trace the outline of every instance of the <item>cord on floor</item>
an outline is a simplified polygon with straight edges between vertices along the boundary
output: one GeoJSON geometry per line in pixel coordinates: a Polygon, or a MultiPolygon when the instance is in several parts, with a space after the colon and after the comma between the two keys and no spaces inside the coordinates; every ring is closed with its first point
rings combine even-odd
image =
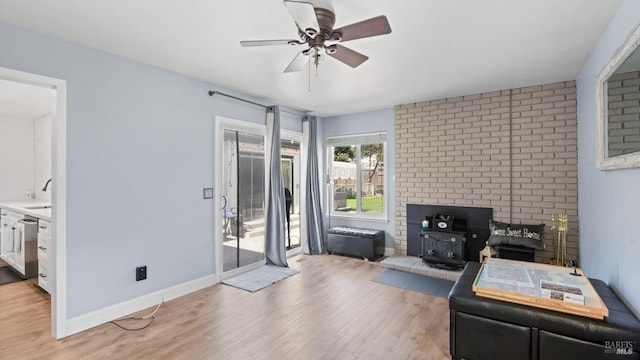
{"type": "Polygon", "coordinates": [[[124,330],[131,331],[135,331],[142,330],[150,326],[154,319],[155,319],[155,315],[161,306],[164,302],[164,297],[161,303],[159,303],[152,313],[142,317],[128,317],[115,320],[108,322],[119,327],[124,330]],[[148,318],[148,322],[144,325],[140,327],[131,328],[123,326],[118,322],[126,321],[143,320],[147,320],[148,318]]]}

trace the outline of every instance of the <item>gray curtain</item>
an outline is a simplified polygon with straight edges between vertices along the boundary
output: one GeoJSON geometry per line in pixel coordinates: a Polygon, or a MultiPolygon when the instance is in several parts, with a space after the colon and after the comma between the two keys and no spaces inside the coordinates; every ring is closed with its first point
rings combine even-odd
{"type": "Polygon", "coordinates": [[[322,200],[321,195],[317,146],[317,117],[313,116],[304,116],[303,121],[308,121],[308,134],[307,175],[306,192],[307,196],[307,200],[305,205],[307,217],[306,221],[307,225],[309,246],[309,253],[313,255],[318,254],[322,254],[326,252],[326,241],[324,235],[323,215],[321,205],[322,200]]]}
{"type": "Polygon", "coordinates": [[[281,145],[280,130],[280,111],[278,106],[267,107],[267,130],[268,142],[270,146],[270,163],[268,169],[269,177],[268,175],[267,202],[265,233],[265,252],[266,264],[284,267],[289,267],[286,260],[285,237],[286,239],[285,226],[285,197],[281,166],[281,154],[280,149],[281,145]]]}

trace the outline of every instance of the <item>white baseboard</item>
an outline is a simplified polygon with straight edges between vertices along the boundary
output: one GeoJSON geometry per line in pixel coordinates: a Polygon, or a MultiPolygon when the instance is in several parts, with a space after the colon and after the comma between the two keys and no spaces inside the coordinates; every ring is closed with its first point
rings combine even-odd
{"type": "Polygon", "coordinates": [[[216,284],[216,275],[213,274],[164,289],[133,299],[69,319],[66,321],[66,332],[65,336],[69,336],[116,319],[120,318],[132,313],[160,304],[163,300],[168,301],[188,294],[216,284]]]}

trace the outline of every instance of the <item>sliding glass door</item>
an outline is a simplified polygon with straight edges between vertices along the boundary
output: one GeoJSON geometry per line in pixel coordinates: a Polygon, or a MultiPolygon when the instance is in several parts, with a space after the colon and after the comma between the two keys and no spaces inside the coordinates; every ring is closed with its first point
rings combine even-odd
{"type": "Polygon", "coordinates": [[[220,189],[220,207],[222,242],[222,252],[223,272],[227,272],[244,266],[264,261],[265,243],[264,239],[265,211],[265,136],[258,131],[254,132],[245,128],[240,128],[229,125],[222,125],[222,151],[219,172],[222,176],[222,183],[220,189]]]}
{"type": "Polygon", "coordinates": [[[285,189],[286,207],[286,222],[285,227],[286,237],[285,242],[287,251],[289,250],[300,247],[300,157],[300,140],[292,138],[293,134],[288,137],[285,135],[281,141],[281,163],[283,183],[285,189]]]}
{"type": "MultiPolygon", "coordinates": [[[[214,191],[216,199],[215,204],[215,247],[216,273],[223,279],[265,263],[265,247],[266,183],[272,175],[267,172],[266,157],[266,125],[217,117],[215,129],[215,178],[214,191]]],[[[288,255],[292,255],[300,251],[300,247],[305,238],[301,229],[304,225],[300,220],[304,212],[302,204],[305,189],[301,186],[303,162],[301,154],[302,133],[282,130],[281,135],[281,158],[283,185],[285,189],[285,206],[289,216],[285,220],[285,236],[284,240],[288,255]]]]}

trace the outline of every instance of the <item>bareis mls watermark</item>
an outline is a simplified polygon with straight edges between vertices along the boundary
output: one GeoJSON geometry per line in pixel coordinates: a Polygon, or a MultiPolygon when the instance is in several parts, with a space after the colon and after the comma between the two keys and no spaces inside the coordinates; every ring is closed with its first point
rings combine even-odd
{"type": "Polygon", "coordinates": [[[634,341],[605,341],[605,348],[604,352],[607,354],[625,355],[629,355],[633,354],[634,346],[636,342],[634,341]]]}

